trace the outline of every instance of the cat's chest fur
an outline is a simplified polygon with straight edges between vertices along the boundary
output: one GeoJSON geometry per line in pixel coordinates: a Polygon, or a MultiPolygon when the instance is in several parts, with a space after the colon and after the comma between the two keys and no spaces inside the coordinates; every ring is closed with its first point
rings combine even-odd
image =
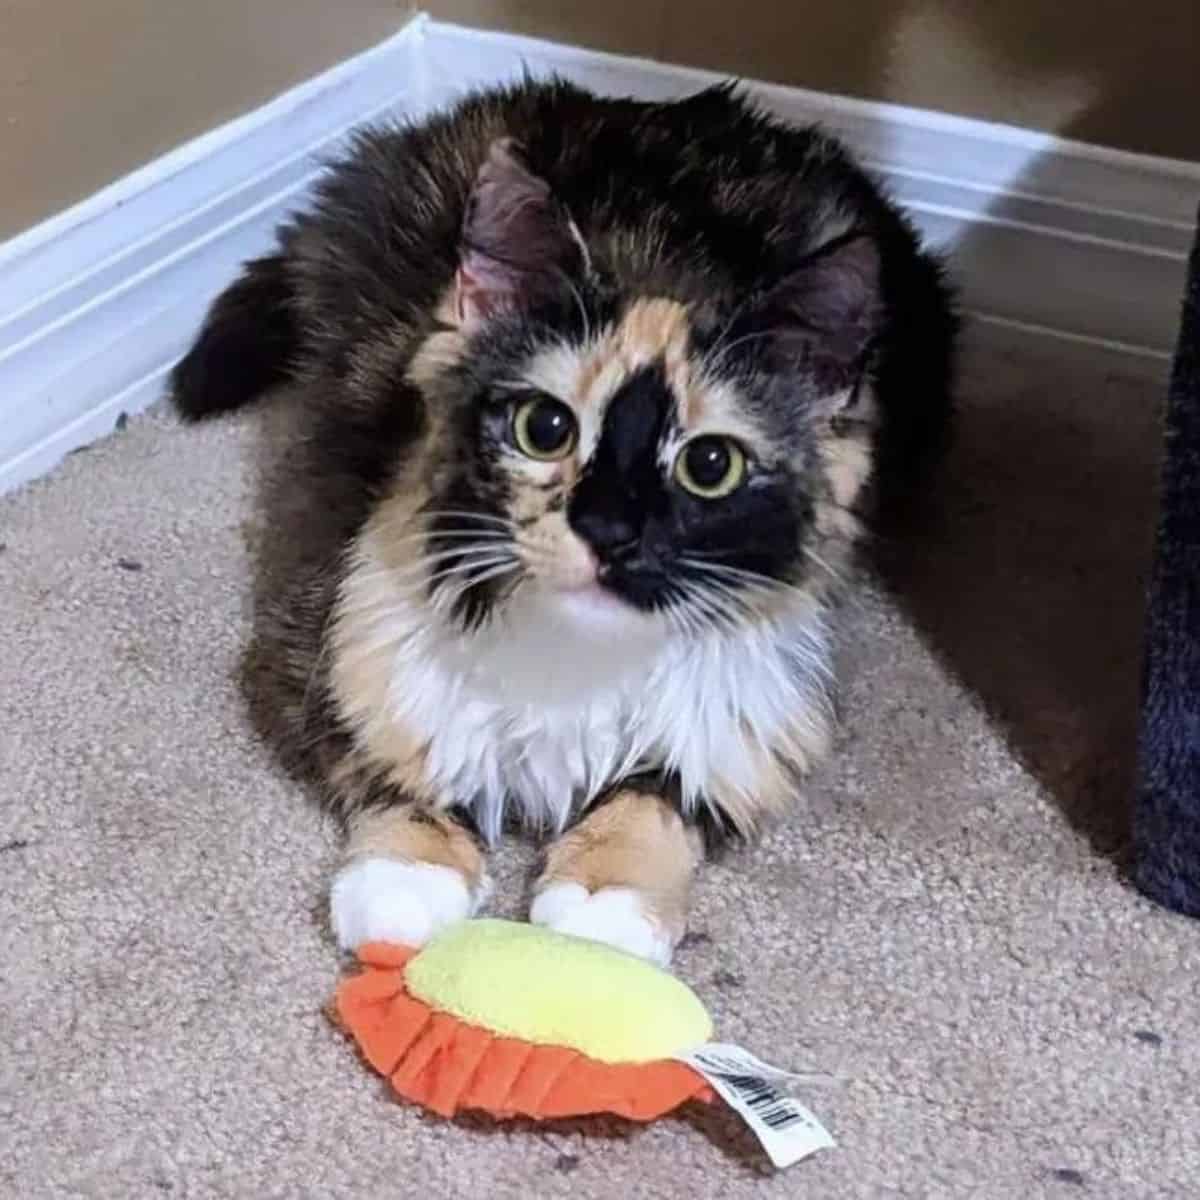
{"type": "Polygon", "coordinates": [[[678,776],[685,805],[702,804],[713,785],[750,794],[759,782],[764,753],[796,736],[797,726],[825,720],[828,647],[820,618],[809,606],[762,626],[676,638],[653,646],[633,636],[571,638],[561,628],[529,620],[471,635],[442,628],[422,604],[399,598],[375,569],[363,569],[347,578],[336,624],[334,680],[343,718],[373,757],[411,751],[428,791],[443,802],[469,805],[486,836],[497,836],[507,812],[530,826],[560,830],[581,807],[634,772],[667,770],[678,776]]]}

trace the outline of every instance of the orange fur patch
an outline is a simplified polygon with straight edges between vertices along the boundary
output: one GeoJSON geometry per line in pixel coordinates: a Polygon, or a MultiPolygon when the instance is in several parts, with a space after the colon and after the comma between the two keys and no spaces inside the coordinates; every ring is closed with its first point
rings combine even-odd
{"type": "Polygon", "coordinates": [[[346,850],[347,859],[362,857],[385,857],[409,862],[446,866],[461,873],[472,890],[477,888],[483,875],[484,859],[479,847],[467,831],[455,822],[418,804],[409,803],[378,811],[368,811],[358,815],[351,824],[346,850]]]}
{"type": "Polygon", "coordinates": [[[543,871],[536,885],[539,891],[556,882],[576,882],[590,891],[612,886],[633,888],[642,896],[647,915],[658,923],[677,941],[684,933],[692,880],[703,855],[699,831],[686,825],[675,808],[661,797],[626,789],[601,804],[547,849],[543,871]]]}

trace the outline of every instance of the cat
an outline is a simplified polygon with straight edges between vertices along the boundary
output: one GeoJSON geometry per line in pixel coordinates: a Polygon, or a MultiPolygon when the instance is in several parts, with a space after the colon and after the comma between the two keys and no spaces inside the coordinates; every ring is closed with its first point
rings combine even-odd
{"type": "Polygon", "coordinates": [[[269,598],[263,651],[283,750],[314,777],[346,831],[346,854],[330,888],[330,924],[344,950],[378,938],[417,944],[480,907],[489,889],[485,855],[510,821],[546,839],[530,920],[666,964],[685,930],[692,879],[714,839],[749,836],[787,807],[829,741],[833,709],[831,632],[867,518],[940,446],[950,410],[955,311],[941,262],[923,249],[911,225],[832,136],[773,120],[731,85],[665,104],[598,97],[558,79],[477,92],[421,124],[363,131],[317,186],[310,206],[280,228],[276,251],[252,262],[217,300],[171,380],[177,408],[191,420],[237,408],[283,383],[302,396],[304,433],[289,475],[330,529],[334,554],[317,553],[269,598]]]}

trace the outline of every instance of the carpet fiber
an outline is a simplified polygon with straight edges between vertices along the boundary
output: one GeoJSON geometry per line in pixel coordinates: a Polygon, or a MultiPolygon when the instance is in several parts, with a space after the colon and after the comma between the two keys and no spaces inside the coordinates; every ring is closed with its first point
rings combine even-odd
{"type": "MultiPolygon", "coordinates": [[[[1091,351],[1056,355],[976,340],[966,360],[962,435],[917,536],[884,540],[882,574],[847,620],[843,725],[836,758],[816,776],[797,815],[758,846],[707,868],[677,969],[712,1006],[720,1033],[785,1066],[835,1071],[841,1082],[808,1098],[841,1145],[776,1176],[733,1117],[705,1110],[642,1128],[600,1121],[545,1128],[439,1121],[395,1103],[321,1016],[337,964],[323,919],[324,885],[336,851],[331,832],[254,737],[238,688],[239,662],[251,621],[252,561],[265,538],[255,498],[272,422],[264,412],[190,431],[152,413],[0,505],[0,1195],[28,1197],[216,1196],[663,1197],[1194,1197],[1200,1153],[1200,924],[1155,908],[1124,879],[1136,722],[1142,591],[1153,525],[1160,387],[1091,351]]],[[[497,911],[516,914],[531,862],[529,848],[512,844],[499,856],[497,911]]]]}

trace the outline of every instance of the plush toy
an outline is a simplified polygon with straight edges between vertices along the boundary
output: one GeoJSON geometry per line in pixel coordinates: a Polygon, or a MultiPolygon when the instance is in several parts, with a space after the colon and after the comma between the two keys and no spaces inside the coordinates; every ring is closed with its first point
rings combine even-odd
{"type": "Polygon", "coordinates": [[[683,982],[652,964],[599,943],[516,922],[480,918],[449,926],[419,951],[382,942],[359,949],[360,972],[342,981],[331,1006],[334,1019],[353,1037],[366,1061],[386,1078],[399,1095],[444,1116],[475,1109],[497,1117],[560,1118],[607,1112],[638,1121],[652,1121],[690,1100],[711,1101],[719,1094],[747,1120],[777,1165],[785,1165],[834,1142],[811,1114],[781,1091],[779,1083],[802,1078],[771,1068],[738,1047],[711,1044],[712,1022],[703,1004],[683,982]]]}
{"type": "Polygon", "coordinates": [[[419,951],[378,942],[359,950],[363,972],[342,982],[333,1001],[338,1022],[353,1036],[366,1060],[389,1080],[397,1093],[446,1117],[464,1109],[482,1110],[497,1117],[553,1118],[608,1112],[648,1122],[693,1098],[712,1100],[712,1090],[700,1074],[670,1056],[708,1041],[713,1027],[703,1004],[683,982],[647,962],[601,944],[522,923],[485,919],[452,925],[419,951]]]}

